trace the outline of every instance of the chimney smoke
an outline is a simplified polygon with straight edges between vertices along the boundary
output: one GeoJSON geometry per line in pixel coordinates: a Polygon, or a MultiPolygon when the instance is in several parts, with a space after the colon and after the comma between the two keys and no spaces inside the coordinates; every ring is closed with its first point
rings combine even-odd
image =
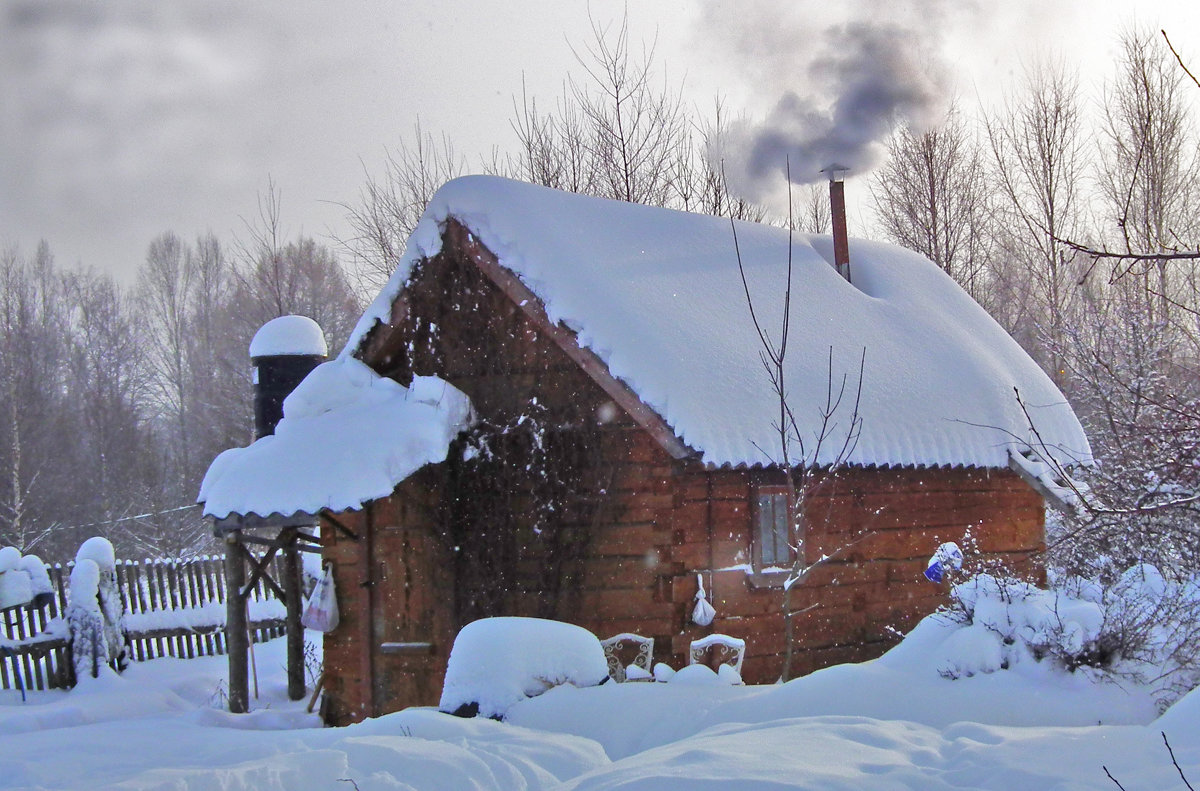
{"type": "MultiPolygon", "coordinates": [[[[732,124],[717,150],[734,191],[752,200],[762,201],[777,197],[787,161],[792,181],[799,184],[819,182],[823,167],[835,161],[860,174],[870,171],[882,157],[884,140],[901,123],[921,132],[934,128],[942,121],[948,93],[948,74],[934,55],[936,32],[931,32],[929,19],[860,18],[827,28],[818,36],[807,35],[814,42],[803,62],[777,73],[790,75],[779,87],[778,99],[763,120],[732,124]]],[[[785,56],[762,48],[744,54],[772,64],[781,61],[785,56]]],[[[741,27],[766,25],[759,17],[740,22],[741,27]]],[[[759,29],[759,39],[776,40],[759,29]]]]}

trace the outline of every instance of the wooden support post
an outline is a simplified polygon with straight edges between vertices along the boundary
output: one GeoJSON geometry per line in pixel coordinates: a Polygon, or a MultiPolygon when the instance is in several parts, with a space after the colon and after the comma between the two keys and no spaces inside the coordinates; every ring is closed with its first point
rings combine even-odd
{"type": "Polygon", "coordinates": [[[301,565],[298,544],[297,527],[285,528],[282,538],[283,550],[282,577],[282,587],[285,592],[286,615],[288,696],[290,700],[301,700],[305,695],[304,660],[304,631],[301,621],[302,605],[301,565]]]}
{"type": "Polygon", "coordinates": [[[227,616],[225,629],[229,671],[228,686],[229,710],[233,713],[246,713],[248,709],[249,694],[248,685],[248,647],[249,639],[247,629],[246,599],[242,592],[246,578],[243,547],[239,544],[241,532],[234,529],[226,534],[225,569],[227,616]]]}

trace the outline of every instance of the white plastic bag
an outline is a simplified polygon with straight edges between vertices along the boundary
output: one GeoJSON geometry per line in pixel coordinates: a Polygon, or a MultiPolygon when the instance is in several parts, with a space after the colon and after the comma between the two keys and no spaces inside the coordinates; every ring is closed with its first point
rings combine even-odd
{"type": "Polygon", "coordinates": [[[327,563],[323,567],[321,576],[306,604],[301,620],[304,627],[325,633],[330,632],[339,624],[339,613],[333,577],[332,564],[327,563]]]}
{"type": "Polygon", "coordinates": [[[709,603],[703,586],[702,575],[697,574],[698,587],[698,591],[695,597],[697,601],[691,616],[693,623],[703,627],[710,625],[716,616],[715,608],[709,603]]]}

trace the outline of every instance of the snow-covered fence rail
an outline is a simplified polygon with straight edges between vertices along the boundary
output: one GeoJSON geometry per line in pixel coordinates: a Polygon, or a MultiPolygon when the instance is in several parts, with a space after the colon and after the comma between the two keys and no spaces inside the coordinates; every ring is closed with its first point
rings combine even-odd
{"type": "MultiPolygon", "coordinates": [[[[187,560],[118,561],[116,567],[118,586],[125,612],[129,658],[138,661],[165,656],[184,658],[225,654],[225,594],[223,558],[218,555],[187,560]]],[[[26,689],[45,689],[63,685],[62,668],[70,666],[65,635],[54,628],[56,620],[65,611],[69,600],[69,578],[73,564],[47,566],[56,593],[52,600],[40,606],[28,606],[3,611],[0,624],[0,689],[17,689],[18,676],[26,689]]],[[[249,623],[252,641],[260,642],[285,633],[284,607],[260,580],[249,598],[249,623]]]]}
{"type": "Polygon", "coordinates": [[[62,686],[61,669],[70,665],[65,638],[50,628],[57,611],[47,612],[58,602],[52,602],[49,606],[16,608],[3,611],[3,633],[0,637],[0,688],[7,689],[43,689],[62,686]]]}

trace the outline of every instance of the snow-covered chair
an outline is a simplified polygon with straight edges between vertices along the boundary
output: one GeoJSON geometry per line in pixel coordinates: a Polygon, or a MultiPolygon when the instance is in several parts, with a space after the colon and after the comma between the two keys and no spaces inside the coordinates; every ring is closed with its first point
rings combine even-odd
{"type": "Polygon", "coordinates": [[[601,640],[610,678],[614,681],[620,683],[630,680],[646,681],[653,680],[652,670],[654,638],[631,633],[623,633],[601,640]],[[632,668],[636,668],[633,674],[628,671],[632,668]],[[627,656],[631,660],[626,662],[627,656]]]}
{"type": "Polygon", "coordinates": [[[709,661],[714,661],[719,665],[729,665],[740,677],[745,651],[745,640],[722,634],[711,634],[690,643],[689,664],[707,664],[706,655],[709,661]]]}

